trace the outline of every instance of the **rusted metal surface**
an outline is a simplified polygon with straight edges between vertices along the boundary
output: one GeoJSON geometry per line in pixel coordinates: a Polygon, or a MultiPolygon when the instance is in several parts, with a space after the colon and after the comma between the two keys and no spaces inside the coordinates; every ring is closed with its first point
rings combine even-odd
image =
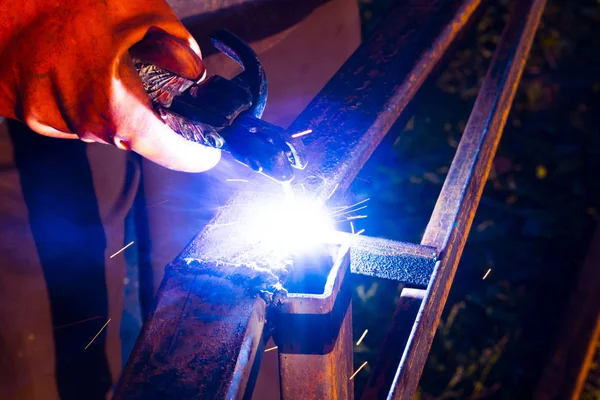
{"type": "Polygon", "coordinates": [[[518,0],[515,4],[499,43],[446,179],[421,244],[438,248],[440,260],[435,268],[394,380],[388,399],[412,399],[415,393],[459,261],[472,223],[511,104],[545,4],[545,0],[518,0]]]}
{"type": "Polygon", "coordinates": [[[426,288],[437,259],[437,249],[432,247],[365,236],[358,236],[352,241],[351,254],[351,272],[373,277],[394,280],[418,288],[426,288]]]}
{"type": "Polygon", "coordinates": [[[114,398],[123,400],[140,399],[194,399],[199,398],[222,399],[240,399],[245,395],[247,387],[252,388],[251,375],[253,365],[258,362],[268,334],[265,330],[265,302],[260,296],[228,278],[211,274],[214,267],[194,262],[190,264],[183,260],[168,267],[161,287],[157,306],[142,330],[132,354],[125,368],[114,398]]]}
{"type": "MultiPolygon", "coordinates": [[[[259,335],[264,329],[265,300],[277,305],[281,298],[277,294],[288,271],[288,260],[273,249],[245,234],[239,223],[252,218],[250,204],[259,204],[262,197],[282,192],[280,186],[256,175],[247,186],[253,190],[234,194],[209,225],[200,233],[168,269],[158,294],[157,307],[145,324],[121,379],[116,399],[191,398],[234,398],[242,395],[248,383],[252,386],[251,371],[252,358],[261,342],[259,335]],[[201,260],[199,265],[181,267],[186,258],[201,260]]],[[[305,137],[305,151],[310,161],[307,169],[294,181],[298,192],[300,184],[312,195],[333,199],[345,189],[404,110],[421,85],[480,4],[480,0],[414,0],[403,2],[357,50],[288,130],[294,132],[311,128],[314,133],[305,137]]],[[[334,385],[339,393],[353,393],[347,375],[353,348],[340,338],[351,338],[351,306],[336,308],[345,296],[337,296],[330,320],[341,320],[338,337],[331,351],[325,354],[294,354],[283,341],[283,364],[310,364],[315,357],[325,357],[323,367],[336,377],[346,376],[334,385]]],[[[301,314],[311,300],[303,299],[297,303],[285,303],[281,308],[301,314]]],[[[411,247],[414,255],[427,248],[411,247]]],[[[428,255],[425,262],[430,264],[432,256],[428,255]]],[[[314,381],[314,377],[306,375],[307,381],[314,381]]]]}
{"type": "Polygon", "coordinates": [[[275,327],[273,336],[279,352],[281,398],[287,400],[302,398],[311,399],[353,399],[353,381],[349,380],[353,370],[352,314],[351,300],[352,290],[346,277],[349,272],[350,256],[347,248],[342,250],[340,256],[330,272],[322,294],[289,293],[282,303],[274,312],[275,327]]]}
{"type": "Polygon", "coordinates": [[[418,312],[425,294],[425,290],[415,289],[403,289],[395,312],[392,318],[391,327],[387,333],[383,343],[384,343],[378,354],[378,358],[375,363],[366,386],[361,397],[363,400],[382,399],[386,398],[394,379],[395,374],[418,312]]]}

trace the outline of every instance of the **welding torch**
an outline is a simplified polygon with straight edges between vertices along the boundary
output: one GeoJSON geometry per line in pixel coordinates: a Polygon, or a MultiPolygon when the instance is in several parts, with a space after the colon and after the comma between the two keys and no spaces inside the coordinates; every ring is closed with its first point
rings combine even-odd
{"type": "Polygon", "coordinates": [[[171,129],[186,139],[230,153],[236,161],[267,177],[284,184],[284,188],[289,187],[289,183],[294,177],[294,171],[306,168],[306,162],[302,153],[300,143],[292,143],[291,137],[283,128],[261,120],[267,101],[267,78],[259,58],[249,45],[228,30],[218,30],[211,35],[211,41],[214,47],[239,64],[244,70],[232,79],[227,79],[218,75],[213,75],[199,83],[188,80],[165,69],[159,68],[146,60],[133,57],[134,64],[157,113],[171,129]]]}

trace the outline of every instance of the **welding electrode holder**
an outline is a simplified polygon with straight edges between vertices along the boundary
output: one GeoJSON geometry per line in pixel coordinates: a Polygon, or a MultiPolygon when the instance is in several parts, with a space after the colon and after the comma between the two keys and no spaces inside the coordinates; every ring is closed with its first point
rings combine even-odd
{"type": "Polygon", "coordinates": [[[304,169],[306,164],[298,146],[291,143],[288,139],[285,130],[261,119],[267,100],[267,79],[261,63],[258,57],[248,44],[227,30],[218,30],[211,35],[211,40],[215,48],[236,62],[243,68],[242,72],[230,80],[217,75],[212,76],[198,84],[138,59],[133,60],[144,86],[156,110],[170,128],[188,140],[229,152],[235,160],[266,176],[279,182],[288,182],[294,178],[294,169],[304,169]]]}

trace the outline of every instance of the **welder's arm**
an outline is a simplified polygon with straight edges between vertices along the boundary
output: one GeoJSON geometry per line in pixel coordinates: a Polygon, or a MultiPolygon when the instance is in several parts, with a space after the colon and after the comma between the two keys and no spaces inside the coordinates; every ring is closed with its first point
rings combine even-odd
{"type": "Polygon", "coordinates": [[[156,115],[131,61],[129,52],[132,48],[149,61],[191,80],[201,80],[205,73],[200,57],[200,49],[164,0],[2,0],[0,6],[0,115],[20,120],[40,134],[60,138],[78,138],[87,141],[104,143],[131,150],[165,167],[182,171],[199,172],[212,168],[219,161],[219,151],[186,140],[169,129],[156,115]]]}

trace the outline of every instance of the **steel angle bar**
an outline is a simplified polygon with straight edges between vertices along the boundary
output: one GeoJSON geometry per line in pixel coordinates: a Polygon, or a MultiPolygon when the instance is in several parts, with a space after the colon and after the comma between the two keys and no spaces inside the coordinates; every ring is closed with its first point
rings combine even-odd
{"type": "MultiPolygon", "coordinates": [[[[545,0],[517,0],[514,5],[483,83],[437,202],[421,243],[438,249],[438,259],[395,376],[387,399],[412,399],[416,392],[420,377],[464,247],[493,159],[499,141],[545,4],[545,0]]],[[[381,347],[387,349],[387,342],[381,347]]],[[[386,340],[395,340],[388,336],[386,340]]]]}

